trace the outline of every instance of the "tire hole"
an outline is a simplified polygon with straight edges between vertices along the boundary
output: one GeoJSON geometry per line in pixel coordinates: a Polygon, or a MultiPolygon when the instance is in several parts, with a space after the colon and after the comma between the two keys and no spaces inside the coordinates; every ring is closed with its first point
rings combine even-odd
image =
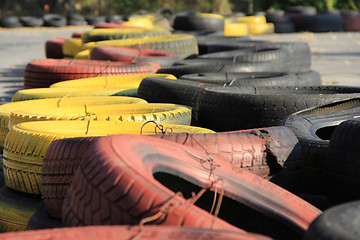
{"type": "MultiPolygon", "coordinates": [[[[266,235],[278,240],[287,239],[302,239],[302,236],[284,224],[252,209],[228,197],[224,196],[222,202],[218,217],[227,222],[246,231],[266,235]]],[[[186,199],[191,198],[193,191],[196,195],[202,188],[192,183],[174,175],[162,172],[153,173],[154,178],[173,192],[181,192],[186,199]]],[[[208,212],[210,212],[214,197],[214,192],[207,190],[195,204],[197,206],[208,212]]],[[[217,199],[219,199],[219,195],[218,193],[217,199]]]]}
{"type": "Polygon", "coordinates": [[[330,140],[332,134],[337,126],[337,125],[333,126],[330,126],[321,128],[317,130],[315,134],[321,139],[324,140],[330,140]]]}

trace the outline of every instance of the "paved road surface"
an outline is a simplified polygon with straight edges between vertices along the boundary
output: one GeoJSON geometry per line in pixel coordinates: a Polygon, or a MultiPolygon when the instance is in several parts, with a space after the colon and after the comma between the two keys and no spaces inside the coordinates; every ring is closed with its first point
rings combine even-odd
{"type": "MultiPolygon", "coordinates": [[[[315,34],[311,33],[277,34],[258,36],[252,36],[251,39],[258,39],[276,41],[304,41],[310,44],[312,53],[312,69],[320,72],[324,84],[330,84],[360,86],[360,32],[358,33],[319,33],[315,34]]],[[[22,88],[22,77],[24,66],[32,60],[45,58],[44,45],[47,40],[59,37],[69,37],[75,32],[83,32],[92,28],[89,26],[82,26],[80,27],[48,28],[20,29],[0,29],[0,103],[5,102],[9,102],[14,92],[22,88]]]]}

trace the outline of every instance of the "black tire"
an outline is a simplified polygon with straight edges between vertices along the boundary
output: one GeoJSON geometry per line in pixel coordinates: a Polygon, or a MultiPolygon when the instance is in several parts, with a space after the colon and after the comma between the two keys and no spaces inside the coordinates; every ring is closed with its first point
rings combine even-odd
{"type": "Polygon", "coordinates": [[[231,60],[235,63],[250,63],[267,62],[271,62],[275,67],[276,71],[281,72],[291,72],[292,67],[292,61],[291,63],[292,58],[291,54],[288,50],[281,48],[275,47],[271,47],[262,46],[258,47],[252,47],[235,50],[217,52],[201,55],[197,58],[214,59],[226,59],[231,60]]]}
{"type": "Polygon", "coordinates": [[[102,23],[106,22],[106,20],[105,16],[88,16],[86,17],[85,18],[85,19],[89,26],[90,25],[94,25],[98,23],[102,23]]]}
{"type": "Polygon", "coordinates": [[[40,27],[44,25],[44,20],[41,18],[34,17],[30,16],[23,16],[25,17],[20,17],[20,21],[24,26],[29,27],[40,27]]]}
{"type": "Polygon", "coordinates": [[[66,18],[64,16],[57,14],[47,14],[43,16],[44,24],[44,26],[55,27],[60,27],[66,25],[66,18]]]}
{"type": "Polygon", "coordinates": [[[300,31],[321,32],[335,32],[342,31],[342,18],[340,14],[328,13],[321,13],[323,14],[309,15],[299,15],[295,17],[295,20],[293,17],[294,24],[295,22],[296,31],[300,31]]]}
{"type": "Polygon", "coordinates": [[[298,79],[299,85],[304,85],[304,86],[308,85],[311,86],[318,85],[322,85],[322,82],[320,73],[316,71],[310,71],[308,72],[300,73],[296,74],[296,75],[298,79]]]}
{"type": "Polygon", "coordinates": [[[85,21],[85,17],[81,16],[83,15],[75,14],[68,14],[67,17],[67,25],[74,26],[78,26],[85,25],[88,23],[85,21]]]}
{"type": "Polygon", "coordinates": [[[174,10],[170,8],[160,8],[156,13],[156,15],[164,17],[168,19],[170,19],[174,18],[175,14],[174,10]]]}
{"type": "Polygon", "coordinates": [[[137,94],[138,97],[142,98],[151,103],[175,103],[189,106],[193,107],[196,101],[197,94],[206,87],[214,87],[218,85],[207,83],[201,83],[192,81],[180,80],[182,79],[174,80],[157,77],[148,77],[143,79],[139,86],[137,94]]]}
{"type": "Polygon", "coordinates": [[[310,71],[311,61],[311,56],[310,47],[308,43],[302,42],[280,42],[258,41],[234,40],[227,40],[223,40],[218,42],[214,42],[208,45],[208,53],[233,50],[244,48],[253,47],[259,48],[264,47],[280,48],[284,49],[288,51],[292,57],[290,60],[289,65],[292,66],[290,70],[291,73],[297,73],[306,72],[310,71]]]}
{"type": "Polygon", "coordinates": [[[201,55],[209,53],[208,49],[209,47],[210,46],[219,42],[228,41],[228,40],[235,41],[250,41],[250,38],[248,37],[227,37],[222,34],[220,35],[208,34],[206,35],[200,35],[196,36],[198,43],[199,51],[199,55],[201,55]]]}
{"type": "MultiPolygon", "coordinates": [[[[335,129],[330,139],[328,154],[326,160],[324,172],[325,188],[327,196],[336,203],[341,203],[360,199],[360,193],[355,189],[359,189],[360,176],[359,155],[360,157],[359,151],[360,121],[358,120],[350,120],[343,122],[337,127],[335,129]]],[[[358,108],[357,116],[358,116],[360,109],[358,108]]]]}
{"type": "MultiPolygon", "coordinates": [[[[351,98],[343,101],[338,101],[320,106],[303,110],[290,115],[284,119],[282,125],[291,128],[299,140],[302,148],[305,168],[302,186],[302,191],[318,194],[325,194],[324,186],[336,187],[331,185],[335,179],[327,178],[324,177],[325,168],[327,160],[330,139],[331,135],[340,122],[350,119],[359,114],[360,110],[357,106],[360,104],[360,98],[351,98]]],[[[340,162],[337,158],[336,162],[340,162]]]]}
{"type": "Polygon", "coordinates": [[[199,16],[196,12],[191,11],[187,11],[175,15],[174,18],[173,28],[179,30],[195,31],[199,30],[203,30],[220,31],[224,30],[224,19],[212,18],[199,16]]]}
{"type": "Polygon", "coordinates": [[[20,21],[18,17],[14,16],[9,16],[2,18],[0,21],[0,26],[7,28],[18,28],[23,26],[20,21]]]}
{"type": "Polygon", "coordinates": [[[317,11],[315,7],[307,6],[292,6],[288,8],[288,13],[293,14],[299,14],[310,15],[314,15],[318,12],[317,11]]]}
{"type": "Polygon", "coordinates": [[[188,59],[190,60],[185,60],[180,63],[186,65],[177,65],[169,67],[159,69],[156,73],[168,73],[172,74],[178,78],[183,75],[196,73],[213,72],[229,72],[227,73],[234,72],[277,72],[274,66],[271,62],[255,63],[232,63],[232,61],[224,60],[220,61],[216,59],[188,59]]]}
{"type": "Polygon", "coordinates": [[[206,73],[190,74],[181,76],[180,79],[199,82],[207,83],[216,84],[220,86],[267,86],[299,86],[298,79],[294,74],[278,73],[257,72],[247,73],[240,73],[206,73]]]}
{"type": "Polygon", "coordinates": [[[360,201],[355,201],[344,204],[337,205],[325,211],[313,221],[309,228],[305,234],[304,240],[356,240],[360,238],[360,223],[359,219],[360,213],[360,201]]]}
{"type": "Polygon", "coordinates": [[[114,23],[118,22],[122,22],[124,21],[122,16],[120,15],[113,15],[106,17],[106,22],[110,23],[111,22],[116,22],[114,23]]]}
{"type": "Polygon", "coordinates": [[[289,22],[285,22],[277,23],[274,24],[275,32],[276,33],[291,33],[295,32],[295,27],[294,22],[293,24],[290,20],[289,22]]]}
{"type": "Polygon", "coordinates": [[[275,126],[279,125],[284,118],[291,114],[306,108],[313,107],[338,100],[351,98],[360,96],[360,88],[352,87],[330,86],[304,86],[294,87],[296,86],[280,87],[226,87],[208,88],[201,91],[198,95],[196,104],[193,113],[194,119],[193,123],[197,126],[208,128],[216,132],[275,126]]]}
{"type": "Polygon", "coordinates": [[[52,217],[48,212],[43,202],[43,200],[38,210],[33,214],[29,220],[27,225],[26,230],[36,230],[45,229],[58,228],[62,228],[63,226],[61,219],[57,219],[52,217]]]}

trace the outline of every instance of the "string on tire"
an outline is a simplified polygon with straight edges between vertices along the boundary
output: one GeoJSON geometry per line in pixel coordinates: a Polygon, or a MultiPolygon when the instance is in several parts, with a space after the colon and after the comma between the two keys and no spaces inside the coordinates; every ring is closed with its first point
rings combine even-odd
{"type": "Polygon", "coordinates": [[[156,135],[161,134],[169,134],[173,133],[173,128],[169,127],[164,128],[164,126],[154,121],[149,121],[145,122],[142,126],[140,131],[140,135],[143,135],[143,129],[146,124],[150,123],[154,123],[155,125],[155,133],[156,135]],[[160,131],[160,133],[158,133],[158,128],[160,131]]]}

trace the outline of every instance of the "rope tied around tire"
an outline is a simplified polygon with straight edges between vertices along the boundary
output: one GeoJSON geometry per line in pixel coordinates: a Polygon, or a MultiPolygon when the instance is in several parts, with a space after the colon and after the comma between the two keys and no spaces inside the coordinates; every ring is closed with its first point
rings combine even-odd
{"type": "Polygon", "coordinates": [[[164,126],[154,121],[149,121],[145,122],[142,126],[140,131],[140,135],[143,135],[143,129],[146,124],[150,123],[154,123],[155,125],[155,134],[157,135],[160,133],[156,132],[159,130],[157,130],[158,128],[161,132],[160,134],[169,134],[173,133],[173,128],[169,127],[166,127],[164,130],[164,126]],[[171,130],[171,132],[168,132],[168,130],[171,130]]]}

